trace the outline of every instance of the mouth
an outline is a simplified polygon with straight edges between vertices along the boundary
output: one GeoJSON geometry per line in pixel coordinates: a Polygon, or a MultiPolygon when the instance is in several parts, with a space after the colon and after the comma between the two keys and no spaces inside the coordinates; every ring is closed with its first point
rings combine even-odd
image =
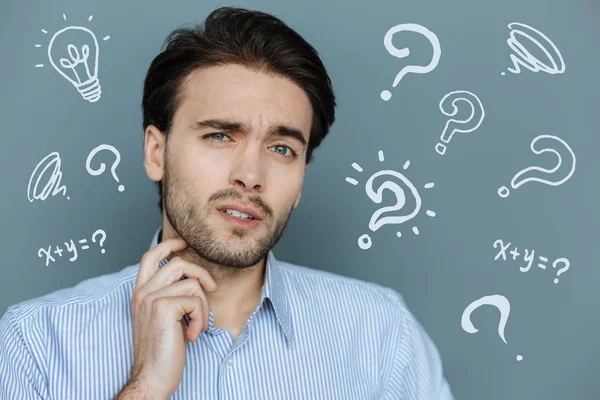
{"type": "Polygon", "coordinates": [[[253,218],[250,214],[242,213],[234,209],[227,208],[222,210],[218,209],[218,213],[230,224],[239,229],[253,229],[257,227],[261,223],[260,219],[253,218]]]}
{"type": "Polygon", "coordinates": [[[260,212],[253,208],[234,203],[229,203],[221,205],[217,209],[218,211],[226,213],[234,217],[239,218],[243,220],[261,220],[262,218],[260,212]]]}

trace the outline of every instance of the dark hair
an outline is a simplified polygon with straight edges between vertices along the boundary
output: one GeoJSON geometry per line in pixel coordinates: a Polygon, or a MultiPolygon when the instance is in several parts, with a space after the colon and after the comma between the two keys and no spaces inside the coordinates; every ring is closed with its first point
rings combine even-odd
{"type": "MultiPolygon", "coordinates": [[[[174,114],[182,99],[181,84],[190,73],[200,68],[232,63],[255,69],[262,72],[276,74],[289,79],[305,91],[312,105],[313,117],[306,157],[306,164],[311,163],[313,150],[318,147],[328,132],[335,119],[335,110],[336,103],[331,81],[317,51],[296,32],[275,16],[263,12],[231,7],[221,7],[209,14],[203,24],[187,28],[179,28],[170,33],[164,44],[164,50],[152,61],[145,78],[142,103],[144,131],[148,125],[154,125],[168,136],[174,114]]],[[[159,198],[159,207],[162,211],[162,182],[158,182],[159,198]]]]}

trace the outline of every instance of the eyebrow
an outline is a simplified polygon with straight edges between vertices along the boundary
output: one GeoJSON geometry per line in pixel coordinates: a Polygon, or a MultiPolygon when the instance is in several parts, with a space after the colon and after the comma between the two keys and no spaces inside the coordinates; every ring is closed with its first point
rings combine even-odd
{"type": "MultiPolygon", "coordinates": [[[[242,123],[223,119],[206,119],[208,120],[197,121],[192,125],[192,129],[199,130],[209,128],[231,132],[247,134],[250,130],[248,126],[242,123]]],[[[282,125],[271,125],[268,130],[268,134],[271,135],[294,138],[301,143],[303,148],[307,146],[307,143],[301,131],[290,126],[282,125]]]]}

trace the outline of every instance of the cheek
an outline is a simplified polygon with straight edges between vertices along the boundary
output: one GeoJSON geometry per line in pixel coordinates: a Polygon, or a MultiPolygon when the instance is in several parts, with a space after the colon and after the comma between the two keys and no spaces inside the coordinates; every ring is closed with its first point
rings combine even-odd
{"type": "Polygon", "coordinates": [[[286,173],[279,173],[273,176],[273,181],[269,183],[272,187],[273,191],[277,197],[277,201],[287,205],[288,204],[292,205],[295,201],[301,189],[304,177],[303,171],[289,171],[286,173]]]}
{"type": "Polygon", "coordinates": [[[188,189],[197,194],[203,194],[208,195],[222,188],[224,180],[226,183],[226,170],[223,158],[215,157],[202,157],[196,154],[182,156],[179,160],[179,170],[184,184],[189,185],[188,189]]]}

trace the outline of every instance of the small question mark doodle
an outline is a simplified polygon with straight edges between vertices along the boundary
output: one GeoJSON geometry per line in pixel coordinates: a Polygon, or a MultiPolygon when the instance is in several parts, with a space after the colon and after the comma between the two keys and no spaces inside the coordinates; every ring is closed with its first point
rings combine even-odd
{"type": "MultiPolygon", "coordinates": [[[[401,224],[412,219],[419,213],[422,203],[421,197],[413,183],[402,174],[393,170],[382,170],[373,174],[367,181],[365,185],[365,190],[367,195],[374,203],[379,204],[383,201],[383,193],[386,189],[392,191],[396,197],[396,204],[378,209],[372,216],[369,223],[369,229],[374,232],[386,224],[401,224]],[[380,176],[386,176],[395,178],[407,186],[414,199],[415,206],[413,210],[409,213],[404,212],[400,215],[387,216],[380,218],[382,214],[401,210],[406,204],[406,195],[404,190],[395,182],[388,180],[384,181],[375,191],[373,187],[373,181],[380,176]]],[[[365,250],[370,248],[372,244],[371,237],[367,234],[362,234],[358,240],[358,244],[361,249],[365,250]]],[[[358,181],[347,176],[346,181],[353,185],[357,185],[358,181]]],[[[353,168],[360,172],[364,171],[360,165],[353,163],[353,168]]],[[[426,214],[431,217],[437,215],[432,211],[427,209],[426,214]]],[[[379,151],[379,161],[384,161],[383,151],[379,151]]],[[[405,170],[410,166],[410,161],[406,161],[402,168],[405,170]]],[[[417,226],[413,226],[412,231],[418,236],[419,231],[417,226]]],[[[434,183],[429,183],[424,186],[427,189],[434,187],[434,183]]],[[[401,233],[397,231],[397,236],[401,238],[401,233]]]]}
{"type": "MultiPolygon", "coordinates": [[[[96,243],[96,236],[100,234],[101,238],[99,242],[100,247],[102,247],[107,235],[106,234],[104,230],[100,229],[99,229],[95,231],[92,237],[92,242],[96,243]]],[[[105,254],[106,249],[102,248],[101,251],[102,254],[105,254]]]]}
{"type": "MultiPolygon", "coordinates": [[[[448,144],[456,132],[465,133],[471,132],[479,128],[485,116],[485,111],[479,98],[471,92],[462,90],[457,90],[446,94],[439,103],[439,108],[444,115],[451,117],[458,113],[457,101],[463,101],[470,105],[471,113],[467,119],[460,120],[451,118],[446,123],[440,138],[442,142],[448,144]],[[475,124],[474,119],[478,120],[475,124]]],[[[442,143],[438,143],[435,147],[437,153],[444,155],[448,146],[442,143]]]]}
{"type": "Polygon", "coordinates": [[[564,267],[559,269],[557,273],[557,278],[554,279],[554,283],[557,284],[559,281],[558,276],[565,272],[569,269],[570,265],[570,263],[568,259],[564,258],[557,258],[553,263],[551,267],[556,268],[559,263],[563,263],[565,265],[564,267]]]}
{"type": "MultiPolygon", "coordinates": [[[[392,85],[394,88],[407,73],[418,73],[422,74],[427,73],[435,69],[439,61],[441,54],[441,49],[439,41],[437,37],[433,32],[421,25],[412,23],[398,24],[388,30],[384,37],[384,45],[387,51],[392,55],[398,58],[405,58],[411,53],[408,48],[399,49],[394,46],[392,42],[392,38],[395,33],[402,31],[412,31],[423,35],[429,40],[433,48],[433,53],[431,62],[426,66],[419,66],[409,65],[404,67],[396,76],[392,85]]],[[[388,101],[393,96],[389,90],[383,90],[380,96],[384,101],[388,101]]]]}
{"type": "MultiPolygon", "coordinates": [[[[533,181],[543,183],[552,186],[559,186],[568,180],[574,173],[576,166],[576,158],[574,153],[570,146],[563,140],[557,136],[547,135],[540,135],[531,142],[530,148],[534,154],[541,154],[547,152],[554,153],[558,158],[558,162],[556,166],[550,170],[534,166],[529,167],[522,170],[513,177],[511,181],[511,187],[515,189],[528,182],[533,181]],[[562,158],[558,151],[553,148],[556,144],[556,142],[560,143],[567,150],[570,155],[569,159],[572,160],[571,164],[571,168],[568,174],[559,180],[554,179],[552,180],[536,177],[536,173],[530,174],[529,171],[538,171],[549,176],[555,173],[562,166],[562,158]],[[541,141],[547,146],[540,149],[536,149],[536,142],[541,141]]],[[[510,192],[507,186],[503,186],[496,191],[500,197],[505,198],[509,196],[510,192]]]]}
{"type": "MultiPolygon", "coordinates": [[[[32,202],[39,199],[44,200],[50,195],[54,196],[60,193],[64,196],[66,193],[66,186],[61,185],[62,171],[60,171],[61,163],[59,152],[51,152],[40,161],[35,168],[31,176],[28,184],[27,193],[28,200],[32,202]],[[41,191],[38,190],[38,186],[42,181],[47,170],[49,170],[52,166],[54,167],[49,177],[45,177],[47,181],[41,191]],[[33,181],[36,183],[32,186],[33,181]]],[[[70,199],[68,195],[66,199],[70,199]]]]}
{"type": "MultiPolygon", "coordinates": [[[[94,176],[101,175],[105,170],[105,164],[103,163],[100,164],[100,168],[94,171],[90,166],[91,161],[94,156],[99,152],[103,150],[108,150],[115,154],[116,158],[111,168],[111,172],[115,180],[119,183],[119,179],[117,176],[115,171],[117,167],[120,162],[120,154],[116,148],[110,145],[102,144],[93,149],[88,156],[86,162],[86,166],[87,172],[94,176]]],[[[119,185],[118,190],[122,193],[125,189],[123,185],[119,185]]]]}
{"type": "MultiPolygon", "coordinates": [[[[501,339],[506,343],[504,331],[510,312],[510,304],[507,298],[501,295],[492,295],[488,296],[485,296],[471,303],[463,312],[461,320],[461,327],[467,332],[471,334],[478,332],[478,329],[475,328],[471,321],[471,313],[482,305],[491,305],[496,307],[500,312],[500,319],[498,328],[498,332],[501,339]]],[[[524,358],[520,355],[518,355],[516,360],[520,361],[524,358]]]]}

